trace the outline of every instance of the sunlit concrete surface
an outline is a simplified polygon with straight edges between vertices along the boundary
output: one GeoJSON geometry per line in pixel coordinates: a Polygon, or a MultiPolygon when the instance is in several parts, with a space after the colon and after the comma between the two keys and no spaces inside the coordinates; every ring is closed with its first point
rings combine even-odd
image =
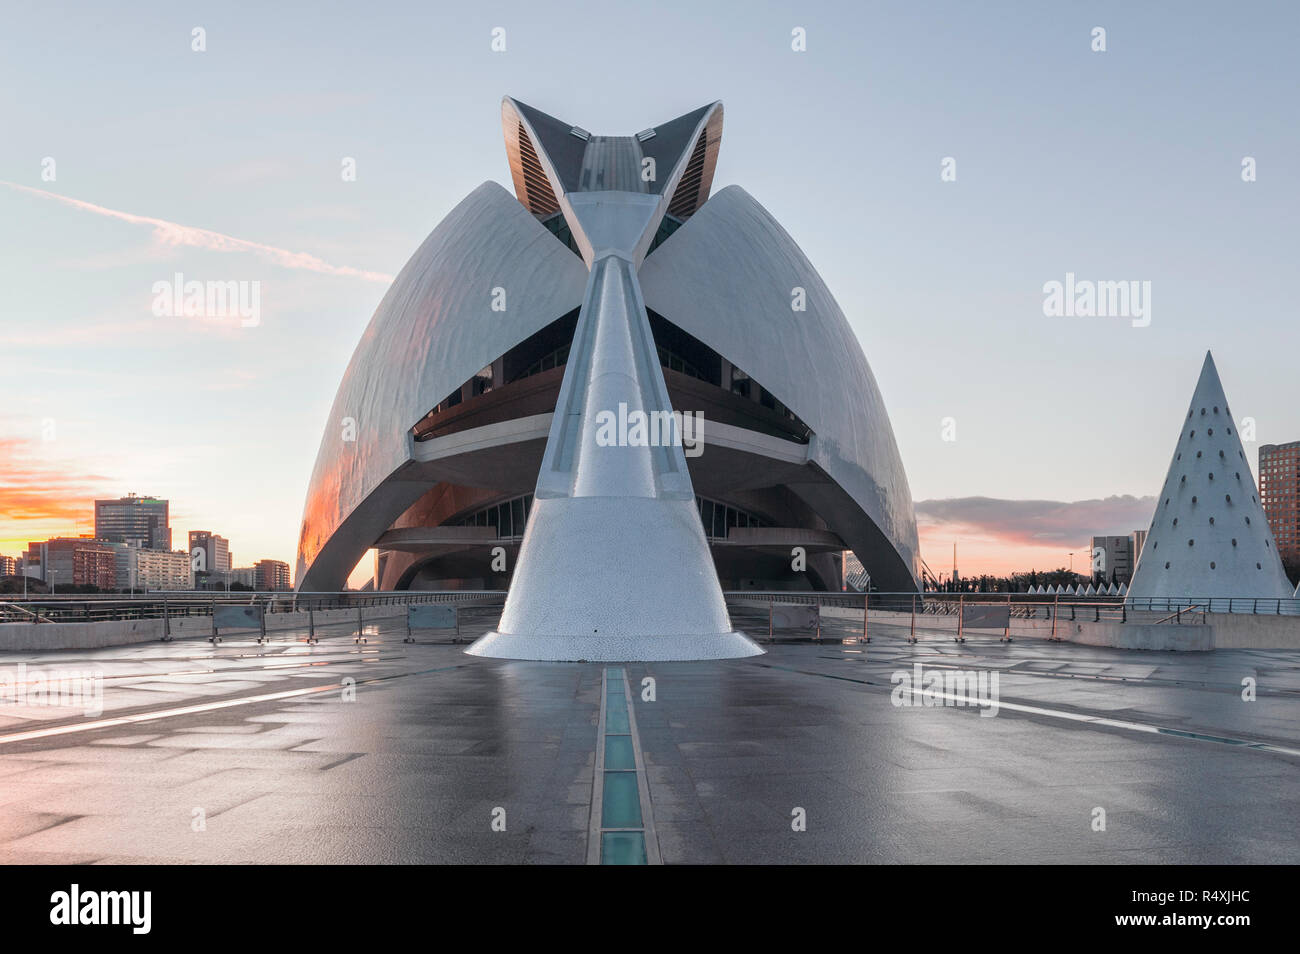
{"type": "MultiPolygon", "coordinates": [[[[915,647],[887,632],[868,645],[839,642],[856,627],[826,621],[824,642],[767,645],[768,655],[740,660],[625,665],[651,810],[645,824],[665,863],[804,862],[1260,863],[1300,861],[1300,654],[1278,651],[1132,652],[1032,641],[1003,644],[994,636],[971,636],[965,645],[925,632],[915,647]],[[917,664],[998,673],[1000,712],[990,719],[967,707],[896,707],[890,677],[917,664]],[[1256,680],[1257,700],[1242,701],[1243,679],[1256,680]],[[792,831],[794,809],[806,810],[807,831],[792,831]],[[641,699],[646,676],[654,678],[655,702],[641,699]],[[1105,809],[1106,831],[1092,830],[1096,808],[1105,809]]],[[[465,656],[464,645],[403,641],[404,624],[394,620],[355,644],[346,626],[324,631],[319,645],[282,635],[266,646],[233,637],[215,649],[203,639],[113,649],[0,656],[0,672],[34,675],[91,667],[104,675],[103,714],[93,718],[67,708],[0,706],[0,862],[582,863],[587,860],[603,665],[504,661],[465,656]],[[491,827],[497,808],[504,809],[504,832],[491,827]],[[355,680],[355,701],[343,701],[348,680],[355,680]]],[[[463,634],[470,639],[492,627],[496,609],[466,610],[463,634]]],[[[765,621],[736,614],[736,624],[751,633],[765,630],[765,621]]]]}

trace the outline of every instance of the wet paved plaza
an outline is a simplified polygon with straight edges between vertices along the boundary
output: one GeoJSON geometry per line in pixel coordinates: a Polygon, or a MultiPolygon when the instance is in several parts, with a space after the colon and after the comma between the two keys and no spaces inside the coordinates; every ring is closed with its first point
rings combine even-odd
{"type": "MultiPolygon", "coordinates": [[[[513,662],[467,657],[463,645],[403,641],[403,622],[374,626],[361,646],[342,625],[312,645],[300,633],[277,634],[268,645],[237,637],[214,647],[202,639],[90,651],[4,655],[0,670],[28,686],[70,669],[102,674],[102,713],[52,705],[0,705],[0,862],[585,863],[591,838],[608,828],[616,795],[635,808],[633,824],[662,863],[756,862],[975,863],[1248,863],[1300,861],[1300,654],[1284,652],[1149,653],[977,636],[961,646],[936,633],[914,645],[882,628],[868,645],[837,641],[852,628],[827,623],[824,642],[769,645],[767,655],[739,661],[610,665],[513,662]],[[896,705],[895,673],[915,674],[920,671],[997,676],[996,716],[969,705],[896,705]],[[617,698],[625,686],[631,716],[624,730],[617,698]],[[1243,701],[1243,680],[1255,680],[1255,701],[1243,701]],[[618,768],[628,775],[595,785],[618,768]]],[[[465,611],[467,635],[494,624],[496,610],[465,611]]],[[[765,620],[736,617],[739,627],[765,631],[765,620]]]]}

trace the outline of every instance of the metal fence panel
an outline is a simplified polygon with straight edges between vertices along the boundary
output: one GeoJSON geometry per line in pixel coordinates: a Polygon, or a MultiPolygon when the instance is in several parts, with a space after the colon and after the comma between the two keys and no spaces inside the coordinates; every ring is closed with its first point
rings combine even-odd
{"type": "Polygon", "coordinates": [[[1009,626],[1010,618],[1010,605],[967,604],[963,606],[962,619],[963,628],[973,628],[1004,629],[1009,626]]]}
{"type": "Polygon", "coordinates": [[[802,630],[815,629],[818,624],[819,611],[817,605],[781,604],[773,604],[771,612],[772,629],[795,629],[802,630]]]}
{"type": "Polygon", "coordinates": [[[455,629],[458,625],[456,606],[444,604],[409,604],[408,609],[408,624],[411,629],[455,629]]]}
{"type": "Polygon", "coordinates": [[[241,605],[214,605],[213,610],[213,625],[215,629],[230,628],[262,628],[264,608],[260,603],[255,605],[243,604],[241,605]]]}

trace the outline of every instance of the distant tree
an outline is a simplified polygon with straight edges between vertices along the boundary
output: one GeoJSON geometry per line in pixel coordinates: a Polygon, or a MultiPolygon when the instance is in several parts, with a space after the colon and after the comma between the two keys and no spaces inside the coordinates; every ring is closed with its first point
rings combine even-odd
{"type": "MultiPolygon", "coordinates": [[[[24,583],[21,575],[0,576],[0,593],[21,595],[24,591],[24,583]]],[[[48,593],[48,586],[41,580],[29,577],[26,583],[26,590],[29,595],[36,595],[48,593]]]]}

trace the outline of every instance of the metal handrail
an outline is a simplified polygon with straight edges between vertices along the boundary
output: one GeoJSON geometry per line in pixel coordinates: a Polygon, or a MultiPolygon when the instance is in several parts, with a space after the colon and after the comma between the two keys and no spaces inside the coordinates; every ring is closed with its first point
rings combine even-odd
{"type": "Polygon", "coordinates": [[[7,608],[34,617],[34,621],[39,621],[39,614],[27,609],[26,607],[16,602],[0,601],[0,609],[7,608]]]}
{"type": "Polygon", "coordinates": [[[724,597],[731,603],[807,603],[863,609],[869,600],[870,608],[888,611],[910,612],[911,600],[917,600],[917,612],[924,615],[953,616],[960,604],[1010,604],[1016,618],[1036,618],[1041,611],[1048,618],[1058,612],[1073,619],[1112,620],[1126,622],[1136,614],[1140,622],[1154,622],[1141,614],[1176,614],[1196,609],[1203,615],[1221,613],[1261,615],[1300,616],[1300,598],[1218,597],[1130,597],[992,592],[894,592],[846,593],[842,592],[744,590],[724,592],[724,597]]]}
{"type": "Polygon", "coordinates": [[[1201,606],[1191,605],[1193,606],[1181,607],[1174,613],[1160,619],[1154,621],[1154,625],[1164,624],[1172,620],[1177,620],[1181,624],[1181,617],[1184,612],[1191,614],[1199,610],[1203,621],[1206,615],[1205,611],[1201,606]]]}
{"type": "Polygon", "coordinates": [[[139,619],[211,616],[217,605],[262,605],[268,613],[410,605],[414,603],[494,603],[504,600],[505,590],[459,590],[454,591],[349,591],[296,593],[291,591],[161,591],[139,594],[61,594],[57,597],[44,595],[38,599],[0,601],[0,622],[96,622],[139,619]]]}

